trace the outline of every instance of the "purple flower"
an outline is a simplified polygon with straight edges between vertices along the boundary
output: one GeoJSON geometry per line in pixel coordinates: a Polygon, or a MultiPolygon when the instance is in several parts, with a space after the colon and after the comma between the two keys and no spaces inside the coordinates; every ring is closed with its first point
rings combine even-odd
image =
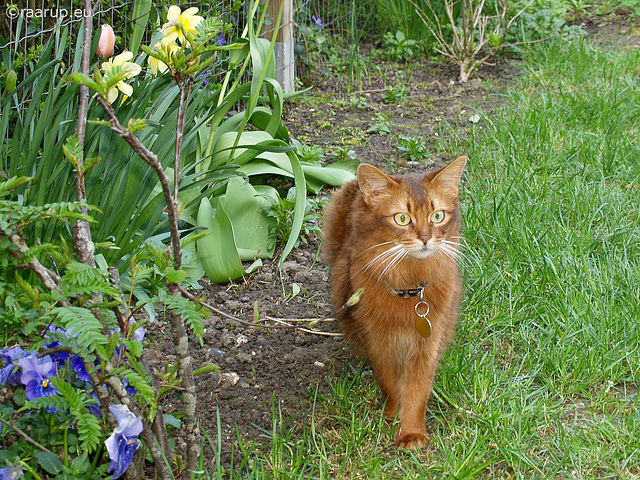
{"type": "MultiPolygon", "coordinates": [[[[22,368],[22,373],[20,377],[20,381],[25,387],[25,393],[28,400],[35,400],[59,394],[56,388],[49,380],[55,373],[54,363],[49,354],[38,359],[36,351],[29,355],[23,357],[18,361],[17,365],[22,368]]],[[[46,410],[51,413],[56,411],[54,407],[47,407],[46,410]]]]}
{"type": "Polygon", "coordinates": [[[133,334],[133,338],[138,341],[143,341],[146,333],[146,331],[143,326],[139,326],[134,332],[133,334]]]}
{"type": "Polygon", "coordinates": [[[48,355],[38,358],[36,352],[32,352],[31,354],[22,357],[16,364],[23,370],[20,380],[22,384],[26,386],[29,382],[49,377],[54,373],[54,364],[51,357],[48,355]]]}
{"type": "Polygon", "coordinates": [[[91,397],[95,400],[95,403],[92,403],[88,405],[86,405],[86,407],[88,411],[99,419],[101,419],[102,415],[102,409],[97,395],[94,391],[90,393],[91,397]]]}
{"type": "Polygon", "coordinates": [[[116,479],[123,475],[127,470],[133,458],[135,452],[139,447],[140,443],[137,437],[142,431],[142,422],[124,405],[111,405],[109,409],[118,422],[118,426],[109,438],[105,442],[109,456],[111,461],[109,465],[108,472],[112,474],[112,478],[116,479]]]}
{"type": "MultiPolygon", "coordinates": [[[[48,328],[49,332],[45,334],[45,338],[53,340],[50,342],[43,345],[44,349],[51,349],[62,346],[62,343],[55,339],[60,337],[71,338],[73,337],[72,332],[73,328],[66,330],[66,331],[56,326],[52,326],[48,328]]],[[[58,367],[63,367],[66,361],[70,356],[70,354],[66,352],[58,352],[53,354],[52,353],[52,357],[58,367]]]]}
{"type": "Polygon", "coordinates": [[[218,46],[226,45],[227,43],[227,42],[224,38],[224,34],[221,32],[218,36],[218,46]]]}
{"type": "Polygon", "coordinates": [[[316,25],[320,25],[318,26],[322,27],[324,26],[320,18],[315,15],[312,15],[312,19],[316,25]]]}
{"type": "Polygon", "coordinates": [[[72,370],[76,373],[79,379],[86,382],[90,382],[90,378],[85,368],[83,360],[77,355],[73,355],[71,362],[71,366],[72,370]]]}
{"type": "Polygon", "coordinates": [[[0,368],[0,385],[17,385],[18,383],[19,372],[17,369],[17,361],[26,354],[22,348],[18,347],[14,347],[10,348],[6,348],[0,351],[0,361],[5,365],[0,368]]]}
{"type": "Polygon", "coordinates": [[[0,469],[0,480],[17,480],[25,476],[22,468],[19,464],[14,466],[0,469]]]}

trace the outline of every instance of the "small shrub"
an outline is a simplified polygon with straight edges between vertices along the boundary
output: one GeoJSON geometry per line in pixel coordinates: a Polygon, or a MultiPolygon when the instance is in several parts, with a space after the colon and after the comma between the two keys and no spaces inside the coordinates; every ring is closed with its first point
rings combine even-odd
{"type": "Polygon", "coordinates": [[[386,118],[381,113],[376,113],[376,122],[368,128],[367,133],[376,133],[382,136],[391,135],[393,127],[391,121],[386,118]]]}
{"type": "Polygon", "coordinates": [[[329,154],[336,161],[343,161],[356,160],[356,151],[348,147],[338,147],[329,154]]]}
{"type": "MultiPolygon", "coordinates": [[[[286,197],[269,198],[271,205],[265,209],[269,217],[275,218],[276,222],[270,233],[274,234],[276,242],[287,242],[292,232],[293,225],[294,209],[296,198],[296,189],[293,187],[289,189],[286,197]]],[[[298,248],[301,243],[306,245],[312,235],[319,234],[321,230],[319,222],[323,208],[328,199],[324,196],[316,199],[307,198],[302,226],[298,237],[293,248],[298,248]]]]}
{"type": "Polygon", "coordinates": [[[406,38],[405,34],[401,30],[397,30],[395,33],[387,32],[384,37],[384,42],[389,56],[392,60],[400,62],[406,62],[408,61],[417,54],[417,49],[418,45],[416,40],[406,38]]]}
{"type": "Polygon", "coordinates": [[[407,89],[400,85],[396,85],[398,86],[387,87],[384,93],[381,94],[381,97],[385,103],[389,103],[398,104],[402,103],[405,99],[407,95],[407,89]]]}
{"type": "Polygon", "coordinates": [[[420,136],[416,135],[417,136],[399,136],[399,144],[397,148],[403,158],[413,161],[418,161],[427,157],[428,155],[428,149],[426,143],[420,136]]]}

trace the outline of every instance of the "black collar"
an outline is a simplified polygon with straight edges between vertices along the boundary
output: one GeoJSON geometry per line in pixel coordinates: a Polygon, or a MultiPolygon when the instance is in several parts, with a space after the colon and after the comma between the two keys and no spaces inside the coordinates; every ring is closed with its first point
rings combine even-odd
{"type": "Polygon", "coordinates": [[[392,295],[397,296],[403,298],[407,298],[419,296],[424,290],[427,284],[427,282],[423,285],[416,288],[410,289],[400,290],[391,288],[385,281],[384,284],[392,295]]]}

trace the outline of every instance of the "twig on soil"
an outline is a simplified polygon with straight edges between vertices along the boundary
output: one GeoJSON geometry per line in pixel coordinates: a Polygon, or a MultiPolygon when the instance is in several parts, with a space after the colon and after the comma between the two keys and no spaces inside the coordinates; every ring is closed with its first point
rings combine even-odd
{"type": "Polygon", "coordinates": [[[248,327],[255,328],[280,329],[297,329],[309,333],[327,336],[341,336],[342,334],[338,333],[317,331],[315,330],[305,329],[303,325],[292,325],[286,322],[293,322],[297,321],[301,322],[314,323],[326,321],[336,321],[331,317],[343,309],[347,308],[347,304],[335,311],[329,316],[319,319],[299,319],[295,320],[287,319],[279,319],[267,316],[265,320],[277,321],[280,325],[268,325],[261,323],[256,323],[247,321],[227,313],[203,301],[199,298],[186,290],[181,285],[179,287],[180,292],[192,301],[196,301],[200,304],[208,309],[212,312],[248,327]]]}
{"type": "MultiPolygon", "coordinates": [[[[314,323],[322,321],[335,321],[336,319],[328,317],[320,320],[314,319],[299,319],[287,320],[266,316],[265,319],[267,320],[274,321],[280,324],[279,326],[286,326],[290,328],[296,328],[303,332],[315,334],[325,336],[333,336],[338,337],[343,335],[342,333],[332,332],[325,332],[304,328],[299,325],[291,325],[287,322],[296,321],[314,323]]],[[[274,327],[272,326],[265,326],[268,327],[274,327]]]]}

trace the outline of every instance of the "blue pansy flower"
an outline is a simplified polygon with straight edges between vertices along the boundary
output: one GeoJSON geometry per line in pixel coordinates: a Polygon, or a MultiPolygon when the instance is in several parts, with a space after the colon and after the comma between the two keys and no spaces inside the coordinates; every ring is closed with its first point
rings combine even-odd
{"type": "Polygon", "coordinates": [[[0,480],[17,480],[24,477],[24,471],[20,465],[0,469],[0,480]]]}
{"type": "Polygon", "coordinates": [[[108,472],[112,474],[112,478],[116,479],[123,475],[127,470],[140,443],[137,437],[142,431],[142,422],[129,409],[126,405],[111,405],[109,409],[118,422],[118,426],[109,438],[105,442],[106,447],[111,461],[108,468],[108,472]]]}
{"type": "Polygon", "coordinates": [[[0,350],[0,361],[4,366],[0,367],[0,385],[18,385],[20,373],[17,367],[17,361],[27,353],[22,348],[15,346],[17,347],[7,348],[0,350]]]}
{"type": "Polygon", "coordinates": [[[71,366],[72,370],[76,373],[79,379],[86,382],[90,382],[90,378],[85,368],[84,362],[79,356],[74,354],[71,360],[71,366]]]}
{"type": "MultiPolygon", "coordinates": [[[[52,326],[48,328],[48,333],[45,334],[45,338],[52,340],[43,346],[44,349],[51,349],[56,348],[62,346],[62,343],[55,338],[61,336],[65,337],[72,338],[72,329],[66,330],[66,331],[56,326],[52,326]]],[[[69,352],[58,352],[53,354],[52,353],[52,357],[58,367],[62,367],[70,356],[69,352]]]]}
{"type": "MultiPolygon", "coordinates": [[[[36,352],[32,352],[30,355],[22,357],[18,362],[17,365],[22,368],[22,373],[20,377],[20,381],[25,387],[25,393],[28,400],[35,400],[59,394],[56,388],[50,381],[50,377],[54,376],[55,372],[54,362],[49,355],[38,358],[36,352]]],[[[47,407],[46,410],[51,413],[56,411],[54,407],[47,407]]]]}
{"type": "Polygon", "coordinates": [[[93,399],[94,399],[96,403],[93,403],[86,405],[87,410],[92,414],[98,418],[101,419],[102,415],[102,409],[97,395],[95,392],[91,392],[90,394],[93,399]]]}
{"type": "Polygon", "coordinates": [[[143,341],[145,337],[146,333],[146,331],[144,327],[143,326],[139,326],[133,333],[133,338],[138,341],[143,341]]]}
{"type": "Polygon", "coordinates": [[[312,19],[316,25],[322,27],[324,26],[320,18],[315,15],[312,15],[312,19]]]}

